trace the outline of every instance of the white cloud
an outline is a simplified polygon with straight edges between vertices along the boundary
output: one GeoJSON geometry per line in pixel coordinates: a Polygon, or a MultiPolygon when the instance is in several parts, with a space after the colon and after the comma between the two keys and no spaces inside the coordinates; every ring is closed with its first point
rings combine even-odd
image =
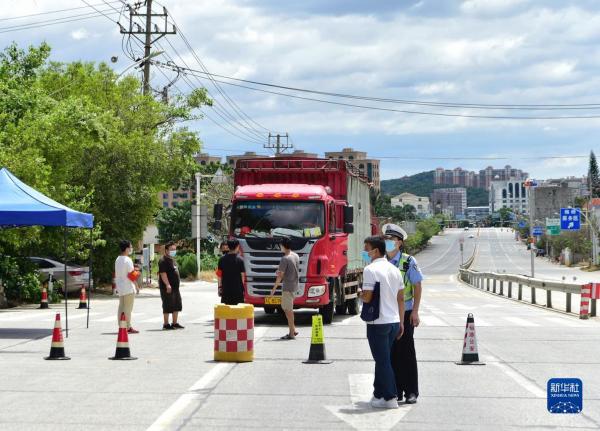
{"type": "Polygon", "coordinates": [[[75,30],[70,33],[71,38],[75,40],[82,40],[87,38],[90,36],[89,32],[85,29],[84,28],[80,28],[80,29],[75,30]]]}
{"type": "Polygon", "coordinates": [[[468,14],[485,15],[490,15],[502,13],[514,10],[516,7],[524,5],[529,1],[527,0],[464,0],[460,7],[462,11],[468,14]]]}
{"type": "Polygon", "coordinates": [[[456,92],[457,88],[456,83],[450,82],[445,81],[443,82],[437,82],[419,85],[415,86],[415,91],[420,94],[425,95],[451,94],[456,92]]]}

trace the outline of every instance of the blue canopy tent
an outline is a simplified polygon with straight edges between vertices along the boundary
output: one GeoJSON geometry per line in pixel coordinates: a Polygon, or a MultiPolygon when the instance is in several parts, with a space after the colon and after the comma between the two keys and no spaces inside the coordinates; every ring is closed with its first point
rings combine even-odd
{"type": "Polygon", "coordinates": [[[93,215],[79,212],[71,209],[53,200],[27,185],[21,181],[4,167],[0,171],[0,227],[47,226],[60,226],[64,228],[64,278],[65,324],[66,334],[68,338],[67,278],[67,228],[85,228],[90,229],[90,252],[88,292],[87,324],[89,328],[89,306],[92,278],[92,239],[93,215]]]}

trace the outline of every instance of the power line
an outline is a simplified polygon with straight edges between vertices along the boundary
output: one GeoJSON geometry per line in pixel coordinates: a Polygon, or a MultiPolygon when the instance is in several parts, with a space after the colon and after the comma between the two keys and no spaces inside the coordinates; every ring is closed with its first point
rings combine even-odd
{"type": "MultiPolygon", "coordinates": [[[[522,120],[558,120],[581,119],[593,119],[600,118],[600,115],[555,116],[522,116],[500,115],[487,115],[465,114],[435,112],[406,110],[365,105],[346,103],[310,97],[301,96],[258,88],[240,84],[219,80],[211,79],[213,80],[228,85],[260,92],[302,100],[310,101],[334,105],[371,110],[420,115],[460,118],[487,119],[522,120]]],[[[199,71],[187,68],[182,68],[190,74],[197,76],[202,79],[210,79],[198,73],[199,71]]],[[[157,66],[170,67],[164,63],[156,62],[157,66]]]]}
{"type": "MultiPolygon", "coordinates": [[[[70,17],[65,17],[31,23],[0,28],[0,33],[7,33],[17,31],[32,29],[55,25],[73,22],[86,20],[96,18],[104,16],[112,20],[109,16],[105,14],[106,10],[101,12],[99,9],[97,13],[91,13],[75,15],[70,17]]],[[[110,15],[114,14],[114,12],[109,12],[110,15]]]]}
{"type": "MultiPolygon", "coordinates": [[[[40,16],[59,13],[70,11],[85,9],[89,9],[89,6],[82,6],[78,7],[68,8],[65,9],[49,11],[31,14],[11,17],[4,18],[0,18],[0,22],[5,21],[22,19],[36,16],[40,16]]],[[[113,0],[106,2],[107,1],[102,2],[105,4],[110,3],[112,4],[121,2],[121,0],[113,0]]],[[[104,4],[98,3],[92,6],[101,6],[104,4]]]]}
{"type": "Polygon", "coordinates": [[[488,109],[535,110],[564,110],[587,109],[600,109],[600,103],[580,104],[495,104],[448,102],[437,102],[401,99],[382,98],[369,96],[351,95],[353,94],[330,92],[294,87],[244,79],[206,72],[199,70],[191,70],[197,73],[205,75],[210,79],[215,77],[240,82],[269,87],[299,92],[316,94],[334,97],[355,99],[387,103],[391,103],[411,105],[418,105],[438,107],[463,108],[474,109],[488,109]]]}

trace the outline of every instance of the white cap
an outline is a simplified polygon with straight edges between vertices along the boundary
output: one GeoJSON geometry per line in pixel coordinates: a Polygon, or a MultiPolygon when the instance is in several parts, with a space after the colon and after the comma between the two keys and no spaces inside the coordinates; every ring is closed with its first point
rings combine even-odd
{"type": "Polygon", "coordinates": [[[398,237],[403,240],[405,241],[408,237],[408,235],[404,229],[403,229],[399,226],[395,224],[386,224],[382,227],[382,231],[385,236],[393,236],[398,237]]]}

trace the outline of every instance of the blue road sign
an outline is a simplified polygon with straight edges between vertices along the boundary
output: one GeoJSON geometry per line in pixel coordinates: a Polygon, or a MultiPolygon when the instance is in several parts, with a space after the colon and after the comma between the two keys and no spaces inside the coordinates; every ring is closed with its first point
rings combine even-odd
{"type": "Polygon", "coordinates": [[[540,226],[534,226],[533,228],[533,232],[532,232],[534,236],[542,236],[544,232],[544,228],[540,226]]]}
{"type": "Polygon", "coordinates": [[[518,225],[520,229],[521,228],[525,228],[527,224],[526,222],[522,220],[523,221],[520,221],[518,225]]]}
{"type": "Polygon", "coordinates": [[[579,230],[581,221],[581,213],[579,208],[561,208],[560,214],[561,222],[561,230],[579,230]]]}

